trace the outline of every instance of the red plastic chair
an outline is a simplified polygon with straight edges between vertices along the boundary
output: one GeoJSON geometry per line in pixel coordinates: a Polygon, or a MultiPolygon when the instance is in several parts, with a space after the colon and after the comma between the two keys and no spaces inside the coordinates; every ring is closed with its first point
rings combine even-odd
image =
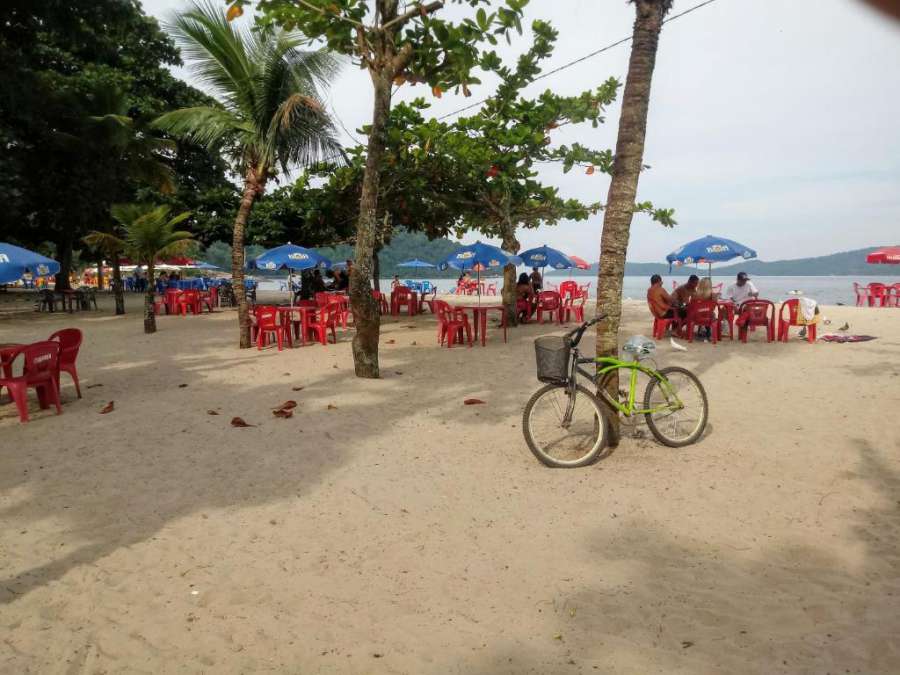
{"type": "Polygon", "coordinates": [[[720,331],[721,327],[717,313],[717,303],[713,300],[697,300],[689,303],[687,309],[687,314],[684,323],[688,341],[693,343],[695,329],[702,326],[710,328],[711,340],[714,345],[720,338],[720,331]]]}
{"type": "Polygon", "coordinates": [[[333,302],[316,312],[316,319],[310,320],[307,326],[308,336],[312,337],[317,340],[323,345],[327,345],[327,334],[330,329],[333,343],[337,342],[335,327],[339,321],[340,306],[337,303],[333,302]]]}
{"type": "Polygon", "coordinates": [[[56,377],[57,392],[61,391],[60,380],[60,372],[68,372],[72,378],[76,388],[77,397],[82,398],[76,366],[77,358],[83,338],[82,332],[75,328],[67,328],[56,332],[49,336],[48,341],[57,341],[60,347],[56,377]]]}
{"type": "Polygon", "coordinates": [[[419,303],[421,311],[425,312],[423,311],[426,306],[432,314],[435,314],[435,308],[434,304],[436,300],[437,289],[435,288],[427,294],[423,293],[419,303]]]}
{"type": "Polygon", "coordinates": [[[588,296],[587,291],[577,291],[574,295],[564,300],[561,312],[562,322],[566,323],[571,320],[571,315],[574,314],[576,322],[584,322],[584,309],[588,296]]]}
{"type": "Polygon", "coordinates": [[[816,324],[801,324],[799,321],[799,300],[795,298],[786,301],[781,305],[778,323],[778,340],[784,342],[788,341],[790,326],[806,327],[807,331],[807,339],[810,344],[816,342],[816,324]],[[788,315],[786,319],[784,310],[788,310],[788,315]]]}
{"type": "Polygon", "coordinates": [[[200,292],[197,290],[183,290],[177,299],[177,304],[178,310],[181,316],[186,316],[189,309],[192,314],[197,315],[201,313],[201,305],[200,292]]]}
{"type": "Polygon", "coordinates": [[[562,307],[560,294],[555,291],[543,291],[538,295],[537,312],[537,323],[543,323],[543,313],[549,313],[552,320],[555,313],[558,323],[562,323],[562,307]]]}
{"type": "Polygon", "coordinates": [[[155,316],[159,316],[163,310],[164,307],[167,307],[165,303],[165,298],[157,296],[154,296],[153,307],[153,311],[155,316]]]}
{"type": "Polygon", "coordinates": [[[662,318],[654,316],[652,331],[653,339],[660,340],[664,338],[666,330],[671,327],[674,334],[677,333],[680,326],[680,321],[677,317],[662,318]]]}
{"type": "Polygon", "coordinates": [[[892,307],[900,307],[900,283],[896,283],[887,289],[888,293],[887,306],[892,307]]]}
{"type": "Polygon", "coordinates": [[[740,306],[736,323],[739,329],[739,336],[741,341],[746,343],[748,338],[748,332],[758,327],[766,327],[767,343],[775,340],[775,311],[774,304],[767,300],[751,300],[745,302],[740,306]]]}
{"type": "Polygon", "coordinates": [[[256,324],[256,342],[259,351],[268,345],[270,336],[274,337],[279,351],[282,351],[284,342],[287,342],[289,346],[292,346],[290,324],[286,323],[282,324],[278,322],[278,312],[273,308],[268,307],[259,309],[255,312],[256,324]]]}
{"type": "Polygon", "coordinates": [[[863,306],[868,304],[868,288],[857,283],[858,282],[853,282],[853,288],[856,295],[856,306],[858,307],[863,306]]]}
{"type": "Polygon", "coordinates": [[[44,341],[20,347],[10,358],[8,362],[10,369],[20,353],[25,358],[21,375],[0,378],[0,388],[7,387],[11,396],[17,407],[21,422],[29,422],[27,398],[27,389],[35,388],[41,409],[47,409],[52,402],[55,406],[58,414],[62,413],[57,384],[59,365],[60,344],[58,342],[44,341]]]}
{"type": "Polygon", "coordinates": [[[335,307],[335,319],[338,324],[340,324],[343,330],[347,329],[348,323],[352,316],[349,303],[349,297],[341,295],[333,295],[330,299],[329,306],[335,307]]]}
{"type": "Polygon", "coordinates": [[[733,303],[720,300],[717,303],[717,312],[719,328],[719,339],[723,340],[723,332],[722,328],[724,324],[728,325],[728,338],[733,341],[734,335],[735,308],[733,303]]]}
{"type": "Polygon", "coordinates": [[[167,288],[164,295],[165,299],[164,301],[166,310],[166,314],[172,315],[178,313],[178,299],[181,292],[178,288],[167,288]]]}
{"type": "Polygon", "coordinates": [[[452,348],[453,343],[464,344],[464,334],[470,348],[473,346],[472,329],[464,310],[453,308],[446,302],[438,300],[434,303],[437,311],[438,321],[438,332],[439,344],[443,345],[446,338],[448,348],[452,348]]]}
{"type": "Polygon", "coordinates": [[[380,291],[372,290],[372,297],[378,302],[380,313],[383,315],[388,314],[390,310],[387,299],[384,293],[380,291]]]}
{"type": "Polygon", "coordinates": [[[578,284],[575,280],[567,280],[560,283],[558,292],[563,303],[570,297],[574,299],[579,291],[578,284]]]}
{"type": "Polygon", "coordinates": [[[884,283],[873,282],[868,285],[868,302],[869,306],[876,306],[885,307],[888,299],[887,287],[884,283]]]}
{"type": "Polygon", "coordinates": [[[401,307],[405,305],[409,316],[414,316],[415,312],[415,300],[411,290],[405,286],[396,286],[391,293],[391,312],[393,316],[399,316],[401,307]]]}

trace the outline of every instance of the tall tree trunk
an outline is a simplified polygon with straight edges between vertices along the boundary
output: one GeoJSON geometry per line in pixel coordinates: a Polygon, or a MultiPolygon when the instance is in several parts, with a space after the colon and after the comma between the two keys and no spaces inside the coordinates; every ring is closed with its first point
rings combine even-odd
{"type": "Polygon", "coordinates": [[[119,257],[119,252],[114,253],[113,268],[113,276],[112,281],[115,303],[115,315],[125,315],[124,290],[121,273],[119,257]]]}
{"type": "Polygon", "coordinates": [[[103,271],[103,260],[101,256],[97,263],[97,290],[98,292],[102,290],[104,278],[103,271]]]}
{"type": "MultiPolygon", "coordinates": [[[[504,266],[503,275],[503,286],[501,292],[502,301],[504,306],[508,325],[515,326],[518,324],[518,320],[516,310],[516,266],[510,263],[504,266]]],[[[506,252],[517,254],[520,248],[520,244],[515,235],[515,225],[508,223],[504,229],[502,239],[502,247],[506,252]]]]}
{"type": "Polygon", "coordinates": [[[350,278],[350,295],[356,330],[352,344],[355,372],[358,377],[379,378],[378,346],[380,327],[380,316],[377,304],[371,293],[371,282],[373,270],[373,257],[377,236],[377,199],[380,183],[380,169],[386,143],[386,129],[391,101],[391,76],[388,66],[383,66],[371,72],[374,90],[374,104],[372,124],[369,133],[366,164],[363,181],[357,230],[354,263],[350,278]]]}
{"type": "Polygon", "coordinates": [[[380,259],[379,255],[380,247],[378,247],[373,253],[372,276],[372,284],[375,291],[380,291],[380,259]]]}
{"type": "Polygon", "coordinates": [[[157,332],[154,307],[155,291],[154,268],[154,260],[147,263],[147,277],[148,285],[144,301],[144,332],[148,334],[157,332]]]}
{"type": "Polygon", "coordinates": [[[232,257],[232,285],[235,298],[238,308],[239,330],[239,347],[243,349],[251,347],[251,325],[248,302],[244,286],[244,271],[245,259],[244,240],[246,227],[253,204],[257,196],[264,189],[265,177],[258,174],[255,168],[249,167],[246,175],[242,198],[233,228],[232,257]]]}
{"type": "Polygon", "coordinates": [[[57,243],[57,258],[61,268],[55,277],[55,291],[69,290],[71,286],[69,277],[71,272],[73,252],[73,237],[70,229],[67,229],[60,240],[57,243]]]}
{"type": "MultiPolygon", "coordinates": [[[[622,308],[622,288],[626,256],[639,177],[642,165],[652,76],[663,18],[672,0],[635,0],[636,18],[633,29],[632,47],[621,109],[612,178],[607,199],[601,238],[601,248],[597,284],[597,314],[607,314],[607,319],[597,325],[596,356],[618,356],[618,334],[622,308]]],[[[617,371],[613,371],[613,376],[608,381],[608,391],[612,397],[617,398],[619,385],[617,371]]],[[[618,414],[613,410],[611,444],[617,445],[619,437],[618,414]]]]}

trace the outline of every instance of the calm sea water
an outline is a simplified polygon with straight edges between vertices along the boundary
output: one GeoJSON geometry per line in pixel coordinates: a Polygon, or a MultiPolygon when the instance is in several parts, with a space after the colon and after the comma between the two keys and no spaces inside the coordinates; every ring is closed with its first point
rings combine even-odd
{"type": "MultiPolygon", "coordinates": [[[[889,284],[900,283],[900,275],[892,274],[885,274],[878,277],[812,276],[758,276],[753,278],[753,282],[759,290],[761,297],[778,302],[794,296],[789,291],[798,291],[822,304],[832,305],[840,303],[849,305],[855,304],[854,281],[864,285],[873,281],[878,281],[889,284]]],[[[644,299],[649,282],[648,278],[641,276],[625,276],[623,288],[623,299],[644,299]]],[[[450,292],[456,285],[454,279],[441,278],[437,279],[430,278],[431,283],[437,286],[440,292],[450,292]]],[[[594,298],[596,289],[596,278],[585,276],[572,276],[581,284],[590,282],[589,295],[594,298]]],[[[723,283],[725,289],[734,282],[733,276],[721,277],[713,275],[713,284],[723,283]]],[[[259,287],[264,290],[278,290],[279,286],[276,282],[262,282],[259,287]]],[[[568,278],[564,276],[547,275],[546,282],[556,284],[568,278]]],[[[685,277],[665,278],[666,289],[671,290],[671,283],[673,279],[683,284],[685,277]]],[[[390,289],[391,279],[381,279],[382,289],[390,289]]],[[[502,279],[489,279],[487,283],[496,282],[498,286],[502,285],[502,279]]],[[[418,277],[407,277],[414,280],[418,277]]]]}

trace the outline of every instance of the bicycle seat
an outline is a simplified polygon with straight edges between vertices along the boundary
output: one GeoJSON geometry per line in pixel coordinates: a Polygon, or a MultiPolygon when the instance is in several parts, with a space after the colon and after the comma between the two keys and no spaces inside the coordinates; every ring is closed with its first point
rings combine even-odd
{"type": "Polygon", "coordinates": [[[623,345],[623,351],[635,354],[640,357],[641,356],[649,354],[656,349],[656,345],[654,341],[642,335],[634,335],[623,345]]]}

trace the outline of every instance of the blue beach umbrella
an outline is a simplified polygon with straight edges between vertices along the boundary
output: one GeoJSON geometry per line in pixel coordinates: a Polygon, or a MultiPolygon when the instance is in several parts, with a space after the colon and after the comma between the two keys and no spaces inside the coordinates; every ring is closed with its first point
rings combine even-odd
{"type": "Polygon", "coordinates": [[[304,270],[316,268],[329,268],[333,265],[330,260],[310,249],[289,243],[269,250],[249,262],[248,267],[269,271],[285,269],[289,271],[287,288],[290,292],[290,301],[293,305],[293,294],[291,284],[291,271],[296,270],[304,270]]]}
{"type": "Polygon", "coordinates": [[[406,261],[397,264],[396,267],[411,268],[435,268],[436,265],[417,259],[414,259],[406,261]]]}
{"type": "Polygon", "coordinates": [[[289,243],[269,250],[249,262],[248,267],[268,271],[285,269],[292,270],[303,270],[315,268],[329,268],[333,265],[330,260],[310,249],[289,243]]]}
{"type": "Polygon", "coordinates": [[[680,247],[668,255],[666,259],[670,264],[670,271],[672,263],[689,264],[708,264],[711,268],[712,262],[725,262],[739,257],[745,259],[755,258],[757,255],[756,251],[730,239],[708,235],[699,239],[690,242],[680,247]]]}
{"type": "Polygon", "coordinates": [[[517,265],[522,264],[522,259],[518,256],[506,252],[499,248],[479,241],[474,244],[464,246],[448,256],[438,266],[442,271],[450,267],[464,271],[473,269],[477,272],[478,280],[478,300],[480,305],[480,273],[482,269],[499,269],[510,263],[517,265]]]}
{"type": "Polygon", "coordinates": [[[518,265],[523,263],[520,257],[506,252],[499,248],[479,241],[474,244],[463,246],[445,258],[438,266],[442,271],[450,267],[461,270],[499,269],[510,263],[518,265]]]}
{"type": "Polygon", "coordinates": [[[0,284],[11,283],[17,281],[23,277],[26,272],[30,272],[34,276],[49,276],[58,273],[61,265],[56,261],[26,249],[6,243],[0,243],[0,284]]]}
{"type": "Polygon", "coordinates": [[[566,255],[560,251],[544,245],[539,247],[533,248],[518,254],[526,266],[543,268],[548,266],[556,270],[569,269],[575,267],[575,263],[566,255]]]}

